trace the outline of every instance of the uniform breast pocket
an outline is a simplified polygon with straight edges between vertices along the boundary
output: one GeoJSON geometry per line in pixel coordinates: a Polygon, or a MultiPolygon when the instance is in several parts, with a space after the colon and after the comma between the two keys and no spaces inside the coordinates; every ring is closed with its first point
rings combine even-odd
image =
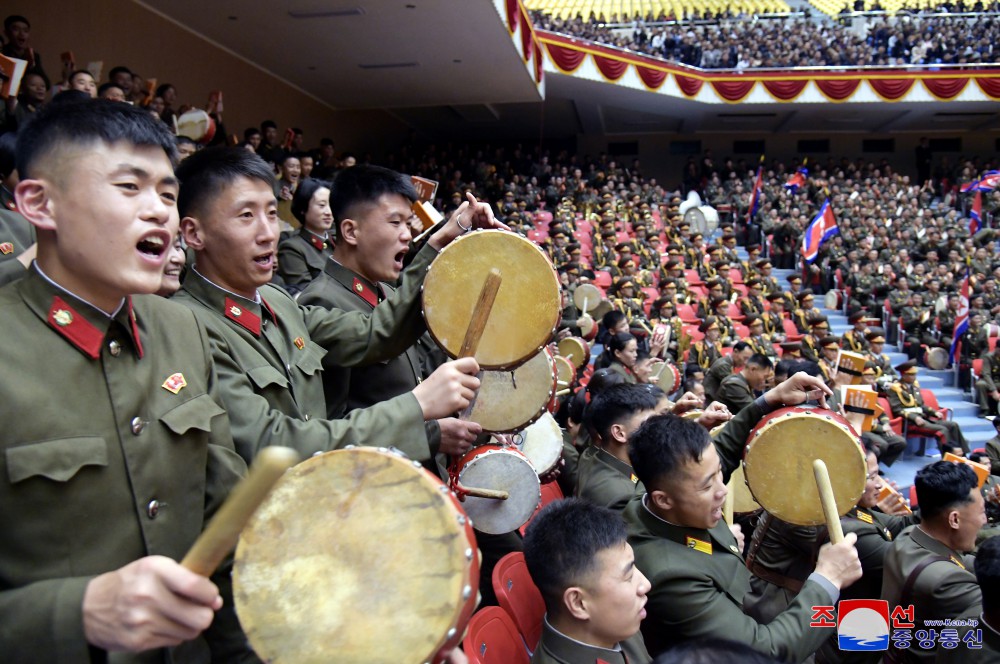
{"type": "Polygon", "coordinates": [[[171,431],[175,434],[182,435],[194,430],[206,432],[211,432],[211,423],[214,418],[226,412],[207,394],[200,394],[168,410],[159,416],[159,420],[171,431]]]}
{"type": "Polygon", "coordinates": [[[5,455],[8,477],[12,485],[34,477],[44,478],[57,482],[68,482],[82,469],[89,466],[104,467],[108,465],[109,459],[107,444],[104,438],[99,436],[83,436],[57,439],[37,442],[7,449],[5,455]]]}
{"type": "Polygon", "coordinates": [[[310,340],[301,351],[298,351],[295,363],[296,368],[304,374],[308,376],[313,376],[322,370],[322,361],[328,351],[310,340]]]}
{"type": "Polygon", "coordinates": [[[264,365],[247,369],[246,374],[255,387],[256,392],[262,393],[270,389],[278,388],[284,390],[288,388],[289,383],[287,377],[281,372],[269,365],[264,365]]]}

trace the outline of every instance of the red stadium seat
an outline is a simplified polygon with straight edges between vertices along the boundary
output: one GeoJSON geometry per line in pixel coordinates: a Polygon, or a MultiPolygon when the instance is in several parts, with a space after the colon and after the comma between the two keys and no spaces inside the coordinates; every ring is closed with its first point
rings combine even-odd
{"type": "Polygon", "coordinates": [[[473,615],[469,622],[468,629],[463,641],[463,649],[471,664],[530,664],[529,656],[512,617],[500,606],[490,606],[482,609],[473,615]]]}
{"type": "Polygon", "coordinates": [[[729,273],[729,279],[731,283],[736,284],[744,284],[742,272],[737,268],[730,268],[729,273]]]}
{"type": "Polygon", "coordinates": [[[911,509],[918,507],[918,503],[916,490],[914,485],[911,485],[909,491],[909,497],[910,505],[911,509]]]}
{"type": "Polygon", "coordinates": [[[609,272],[602,270],[595,272],[595,276],[593,280],[593,284],[603,289],[609,288],[612,284],[612,278],[609,272]]]}
{"type": "MultiPolygon", "coordinates": [[[[550,503],[565,497],[557,482],[549,482],[541,485],[541,498],[539,504],[528,520],[519,530],[523,537],[529,525],[541,509],[550,503]]],[[[579,382],[584,388],[593,372],[593,364],[589,364],[584,371],[584,375],[579,382]]]]}
{"type": "Polygon", "coordinates": [[[728,346],[725,346],[720,349],[721,356],[725,357],[726,356],[731,355],[733,351],[732,347],[728,346]]]}
{"type": "Polygon", "coordinates": [[[643,287],[642,290],[646,297],[646,301],[650,303],[655,300],[659,297],[659,293],[657,289],[652,287],[643,287]]]}
{"type": "Polygon", "coordinates": [[[683,323],[694,324],[700,323],[700,319],[691,304],[677,304],[677,313],[683,323]]]}
{"type": "Polygon", "coordinates": [[[523,552],[515,551],[504,556],[495,566],[492,577],[492,584],[500,606],[512,617],[529,652],[533,652],[537,648],[541,635],[545,610],[544,601],[538,589],[533,582],[526,566],[523,552]]]}
{"type": "Polygon", "coordinates": [[[749,329],[744,325],[734,321],[733,325],[736,332],[738,338],[743,339],[749,337],[749,329]]]}
{"type": "Polygon", "coordinates": [[[785,317],[782,321],[783,326],[786,336],[788,342],[793,342],[800,341],[803,337],[796,327],[793,321],[785,317]]]}
{"type": "Polygon", "coordinates": [[[697,271],[693,269],[685,269],[684,271],[685,279],[688,285],[691,286],[703,285],[703,281],[697,271]]]}
{"type": "Polygon", "coordinates": [[[884,397],[878,397],[878,404],[890,418],[890,429],[898,435],[902,436],[903,431],[902,422],[902,417],[894,417],[888,399],[884,397]]]}
{"type": "Polygon", "coordinates": [[[617,231],[616,236],[617,242],[621,243],[624,242],[628,242],[632,239],[629,233],[625,231],[617,231]]]}
{"type": "Polygon", "coordinates": [[[990,353],[996,348],[998,337],[994,336],[988,336],[988,347],[990,353]]]}
{"type": "Polygon", "coordinates": [[[748,294],[748,288],[742,283],[734,283],[732,285],[733,289],[739,293],[741,297],[746,297],[748,294]]]}
{"type": "Polygon", "coordinates": [[[983,358],[977,358],[972,361],[973,382],[981,376],[982,370],[983,358]]]}
{"type": "Polygon", "coordinates": [[[682,325],[682,333],[685,333],[689,335],[692,341],[699,341],[704,339],[704,334],[700,331],[696,325],[682,325]]]}
{"type": "Polygon", "coordinates": [[[528,239],[536,243],[540,243],[548,238],[548,232],[537,229],[532,229],[527,232],[528,239]]]}
{"type": "Polygon", "coordinates": [[[921,394],[925,405],[930,408],[936,411],[942,411],[945,415],[946,419],[952,419],[952,410],[948,408],[941,408],[938,403],[935,393],[929,389],[921,389],[921,394]]]}

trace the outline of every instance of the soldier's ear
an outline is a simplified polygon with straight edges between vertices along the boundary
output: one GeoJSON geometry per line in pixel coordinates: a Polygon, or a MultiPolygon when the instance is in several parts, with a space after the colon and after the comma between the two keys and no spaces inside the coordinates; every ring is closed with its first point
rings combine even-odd
{"type": "Polygon", "coordinates": [[[958,530],[960,526],[961,517],[958,510],[951,510],[948,514],[948,523],[949,527],[953,530],[958,530]]]}
{"type": "Polygon", "coordinates": [[[359,222],[350,218],[347,218],[338,223],[338,227],[337,242],[352,246],[357,246],[360,228],[359,222]]]}
{"type": "Polygon", "coordinates": [[[56,230],[55,203],[52,198],[50,188],[55,185],[43,179],[26,179],[20,181],[14,191],[19,211],[28,221],[38,229],[47,230],[56,230]]]}
{"type": "Polygon", "coordinates": [[[180,232],[186,245],[195,251],[203,250],[205,245],[204,238],[204,231],[201,220],[190,216],[186,216],[180,220],[180,232]]]}
{"type": "Polygon", "coordinates": [[[670,495],[660,490],[654,490],[649,493],[650,501],[659,509],[664,511],[672,509],[674,502],[670,495]]]}
{"type": "Polygon", "coordinates": [[[588,600],[586,591],[579,587],[573,586],[568,588],[564,591],[562,599],[563,603],[563,607],[575,620],[588,620],[590,616],[588,608],[588,600]]]}

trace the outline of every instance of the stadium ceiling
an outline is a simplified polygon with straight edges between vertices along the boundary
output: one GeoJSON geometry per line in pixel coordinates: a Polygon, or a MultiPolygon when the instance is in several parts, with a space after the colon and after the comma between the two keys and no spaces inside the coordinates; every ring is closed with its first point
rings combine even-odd
{"type": "Polygon", "coordinates": [[[985,102],[834,104],[707,104],[546,72],[544,103],[491,0],[282,0],[259,2],[243,0],[138,0],[143,5],[285,81],[335,110],[381,108],[417,131],[430,135],[476,138],[570,138],[581,134],[618,135],[727,133],[744,135],[927,132],[957,132],[995,130],[1000,124],[997,105],[985,102]]]}

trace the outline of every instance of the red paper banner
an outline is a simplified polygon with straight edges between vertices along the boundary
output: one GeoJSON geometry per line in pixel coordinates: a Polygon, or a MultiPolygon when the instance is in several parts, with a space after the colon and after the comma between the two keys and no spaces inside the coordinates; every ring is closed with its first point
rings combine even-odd
{"type": "Polygon", "coordinates": [[[969,78],[959,78],[947,79],[935,78],[933,79],[923,79],[922,82],[929,93],[939,99],[945,100],[949,100],[955,97],[964,90],[969,81],[969,78]]]}
{"type": "Polygon", "coordinates": [[[816,79],[816,85],[824,95],[834,101],[842,101],[853,95],[860,84],[860,79],[846,80],[816,79]]]}
{"type": "Polygon", "coordinates": [[[506,7],[509,30],[513,34],[517,27],[519,8],[518,0],[507,0],[506,7]]]}
{"type": "Polygon", "coordinates": [[[790,101],[799,96],[808,83],[808,79],[802,79],[798,80],[764,80],[762,82],[766,90],[775,98],[782,101],[790,101]]]}
{"type": "Polygon", "coordinates": [[[737,80],[735,81],[710,81],[711,85],[722,98],[730,102],[736,102],[741,100],[747,96],[753,88],[756,82],[755,80],[737,80]]]}
{"type": "Polygon", "coordinates": [[[613,81],[617,81],[624,74],[628,67],[628,63],[619,60],[601,56],[595,53],[592,57],[602,75],[613,81]]]}
{"type": "Polygon", "coordinates": [[[873,78],[868,80],[874,91],[882,98],[891,101],[896,101],[908,93],[915,82],[914,78],[896,79],[889,79],[873,78]]]}
{"type": "Polygon", "coordinates": [[[637,64],[636,69],[639,76],[645,86],[653,90],[657,89],[663,84],[667,77],[667,72],[643,66],[637,64]]]}
{"type": "Polygon", "coordinates": [[[550,42],[546,42],[546,47],[551,58],[559,69],[566,72],[573,72],[581,65],[586,55],[584,52],[561,46],[550,42]]]}
{"type": "Polygon", "coordinates": [[[695,97],[703,86],[703,80],[684,76],[675,72],[674,76],[678,86],[684,95],[688,97],[695,97]]]}
{"type": "Polygon", "coordinates": [[[980,77],[975,80],[984,93],[988,96],[995,99],[1000,99],[1000,78],[994,78],[980,77]]]}

